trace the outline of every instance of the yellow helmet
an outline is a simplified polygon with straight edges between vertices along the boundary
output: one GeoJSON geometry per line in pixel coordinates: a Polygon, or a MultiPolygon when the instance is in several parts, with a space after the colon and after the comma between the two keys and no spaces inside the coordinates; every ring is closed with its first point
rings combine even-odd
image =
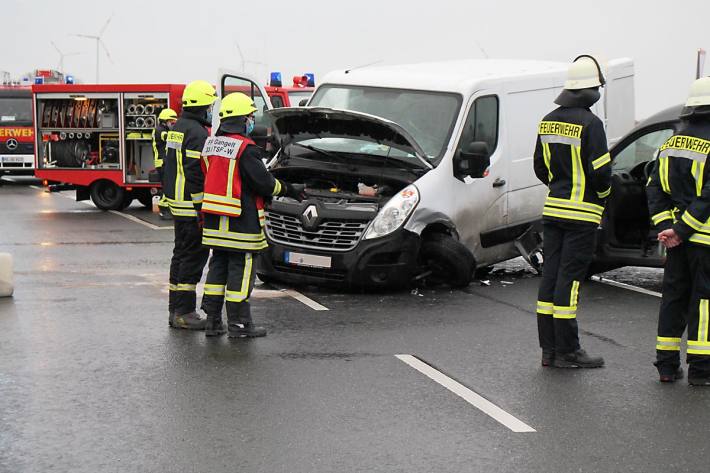
{"type": "Polygon", "coordinates": [[[688,107],[701,106],[710,105],[710,77],[703,77],[694,81],[691,87],[688,99],[685,105],[688,107]]]}
{"type": "Polygon", "coordinates": [[[221,102],[219,114],[220,119],[224,119],[230,117],[241,116],[245,116],[249,115],[257,110],[252,99],[243,93],[239,92],[227,94],[221,102]]]}
{"type": "Polygon", "coordinates": [[[164,108],[160,113],[158,117],[159,121],[177,120],[178,118],[177,114],[173,109],[169,108],[164,108]]]}
{"type": "Polygon", "coordinates": [[[190,107],[209,106],[217,99],[216,90],[211,84],[203,80],[197,80],[189,83],[184,89],[182,97],[182,103],[183,107],[190,107]]]}

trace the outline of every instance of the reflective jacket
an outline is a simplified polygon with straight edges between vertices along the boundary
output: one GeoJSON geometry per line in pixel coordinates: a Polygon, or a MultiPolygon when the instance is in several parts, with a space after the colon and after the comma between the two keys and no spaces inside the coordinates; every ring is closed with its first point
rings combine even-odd
{"type": "Polygon", "coordinates": [[[264,199],[273,196],[285,195],[287,184],[274,178],[262,163],[267,154],[250,139],[237,134],[220,134],[217,140],[209,139],[204,150],[207,169],[204,199],[202,209],[204,216],[203,237],[202,244],[215,249],[254,252],[264,249],[268,246],[264,232],[264,199]],[[231,146],[221,146],[227,142],[231,139],[231,146]],[[219,143],[215,148],[214,143],[219,143]]]}
{"type": "Polygon", "coordinates": [[[166,141],[166,152],[163,167],[164,194],[174,218],[196,218],[203,198],[204,171],[201,162],[201,152],[208,135],[206,128],[207,123],[199,116],[188,111],[184,111],[173,127],[167,134],[166,141]]]}
{"type": "Polygon", "coordinates": [[[710,122],[686,121],[678,132],[664,143],[658,150],[656,163],[647,184],[647,194],[652,224],[660,230],[671,228],[685,241],[710,246],[710,169],[705,165],[710,151],[710,122]]]}
{"type": "Polygon", "coordinates": [[[165,147],[167,134],[170,130],[164,123],[159,123],[152,132],[152,143],[154,158],[154,167],[157,169],[162,168],[165,155],[165,147]]]}
{"type": "Polygon", "coordinates": [[[544,117],[539,125],[537,141],[534,156],[534,171],[539,180],[548,186],[549,192],[544,206],[543,215],[545,219],[558,220],[596,226],[601,222],[605,200],[611,192],[611,159],[608,152],[606,136],[601,120],[586,107],[559,107],[544,117]]]}

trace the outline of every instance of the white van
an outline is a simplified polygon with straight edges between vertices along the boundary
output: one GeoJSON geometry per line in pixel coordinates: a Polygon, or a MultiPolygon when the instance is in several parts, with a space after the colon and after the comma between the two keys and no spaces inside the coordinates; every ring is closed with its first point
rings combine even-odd
{"type": "MultiPolygon", "coordinates": [[[[462,61],[367,68],[334,72],[323,78],[306,107],[270,110],[256,120],[273,126],[278,151],[268,166],[274,174],[289,182],[305,182],[309,198],[301,203],[288,198],[275,198],[268,208],[265,228],[270,247],[260,260],[257,272],[261,279],[304,284],[337,283],[358,286],[402,286],[420,278],[460,286],[470,283],[474,271],[522,254],[527,257],[535,250],[547,188],[535,178],[532,161],[538,122],[553,108],[566,76],[568,63],[512,60],[470,60],[462,61]]],[[[610,61],[606,73],[608,85],[593,111],[604,120],[611,143],[634,125],[633,63],[629,58],[610,61]]],[[[222,92],[250,90],[258,108],[270,108],[265,92],[252,80],[240,74],[223,74],[222,92]]]]}

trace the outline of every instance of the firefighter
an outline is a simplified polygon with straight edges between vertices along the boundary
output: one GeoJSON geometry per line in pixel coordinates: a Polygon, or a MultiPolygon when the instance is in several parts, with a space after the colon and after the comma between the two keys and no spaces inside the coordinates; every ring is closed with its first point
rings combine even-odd
{"type": "Polygon", "coordinates": [[[254,260],[258,252],[268,247],[264,232],[264,201],[274,196],[288,196],[300,201],[305,198],[304,186],[300,184],[290,184],[274,178],[262,163],[267,154],[249,138],[254,126],[255,103],[246,95],[238,92],[227,95],[221,103],[219,114],[220,125],[215,137],[209,140],[203,153],[207,162],[207,170],[203,205],[204,223],[202,244],[212,249],[202,306],[207,314],[206,336],[217,336],[228,332],[229,338],[246,337],[261,337],[266,335],[266,329],[254,325],[250,310],[249,298],[254,286],[254,260]],[[228,323],[226,331],[222,319],[222,310],[225,300],[228,323]]]}
{"type": "Polygon", "coordinates": [[[656,345],[656,364],[661,382],[672,382],[683,376],[680,360],[681,338],[687,323],[688,333],[687,341],[688,382],[692,385],[710,386],[710,341],[708,337],[710,288],[710,172],[706,163],[710,150],[710,76],[696,80],[693,84],[685,107],[681,113],[681,128],[658,149],[656,163],[649,179],[647,193],[652,224],[659,230],[658,239],[667,249],[656,345]]]}
{"type": "MultiPolygon", "coordinates": [[[[158,117],[158,122],[155,129],[152,132],[152,142],[154,157],[154,166],[158,174],[161,183],[164,187],[163,178],[163,173],[162,169],[165,152],[165,144],[168,132],[172,127],[177,119],[177,114],[173,109],[165,108],[160,113],[158,117]]],[[[164,194],[162,194],[158,204],[160,217],[166,219],[170,219],[168,204],[164,194]]]]}
{"type": "Polygon", "coordinates": [[[601,221],[606,198],[610,195],[611,164],[604,127],[600,119],[591,112],[590,107],[600,99],[599,88],[606,84],[601,68],[593,56],[581,55],[571,64],[563,90],[554,102],[560,106],[546,115],[540,123],[534,156],[534,170],[536,175],[549,189],[543,211],[543,226],[545,263],[537,301],[537,314],[539,341],[542,349],[542,365],[563,368],[592,368],[604,366],[603,358],[589,355],[580,347],[576,317],[580,286],[587,273],[594,253],[596,230],[601,221]]]}
{"type": "Polygon", "coordinates": [[[211,108],[217,97],[214,87],[206,81],[197,80],[190,83],[184,89],[182,99],[182,114],[168,134],[166,140],[166,152],[163,165],[164,181],[164,194],[174,221],[174,239],[175,243],[170,267],[169,306],[169,323],[171,327],[196,330],[204,329],[205,319],[200,317],[196,311],[196,285],[200,279],[210,251],[201,245],[201,222],[199,213],[203,197],[204,172],[201,162],[201,152],[208,135],[207,128],[211,123],[211,108]]]}

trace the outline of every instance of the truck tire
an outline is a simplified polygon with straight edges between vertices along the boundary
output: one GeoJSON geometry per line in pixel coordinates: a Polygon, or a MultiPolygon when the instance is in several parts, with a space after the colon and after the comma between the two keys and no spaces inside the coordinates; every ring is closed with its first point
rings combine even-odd
{"type": "Polygon", "coordinates": [[[107,180],[100,180],[93,183],[90,188],[90,196],[93,203],[101,210],[120,210],[123,206],[126,195],[125,190],[111,181],[107,180]]]}
{"type": "Polygon", "coordinates": [[[475,260],[470,251],[461,243],[449,235],[441,233],[432,233],[423,241],[420,252],[421,260],[431,273],[426,279],[428,284],[447,284],[453,287],[465,287],[470,283],[475,267],[475,260]]]}
{"type": "Polygon", "coordinates": [[[150,192],[148,191],[142,191],[133,196],[143,205],[143,206],[149,209],[152,209],[152,196],[150,192]]]}

